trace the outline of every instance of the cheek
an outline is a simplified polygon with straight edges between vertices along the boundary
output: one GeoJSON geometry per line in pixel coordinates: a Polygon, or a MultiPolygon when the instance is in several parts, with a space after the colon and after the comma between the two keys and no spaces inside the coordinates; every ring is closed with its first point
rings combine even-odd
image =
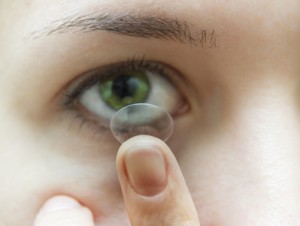
{"type": "Polygon", "coordinates": [[[7,134],[1,134],[4,139],[1,143],[0,159],[4,159],[0,165],[0,177],[1,181],[0,194],[0,225],[25,225],[31,226],[35,215],[46,200],[53,195],[64,194],[72,196],[76,198],[84,205],[90,208],[94,213],[96,220],[102,216],[111,217],[119,214],[124,211],[121,192],[117,176],[115,164],[115,152],[106,152],[101,150],[101,147],[96,153],[93,147],[88,148],[70,143],[68,143],[68,138],[60,137],[61,142],[51,143],[51,137],[41,133],[37,133],[27,129],[25,133],[21,133],[22,128],[19,124],[12,137],[7,134]]]}
{"type": "MultiPolygon", "coordinates": [[[[20,119],[12,113],[3,112],[0,108],[0,114],[4,120],[1,126],[0,135],[2,139],[0,143],[0,159],[2,159],[0,166],[0,179],[1,183],[0,190],[0,225],[6,225],[13,226],[17,225],[32,226],[35,216],[43,204],[50,196],[63,194],[69,195],[76,198],[84,205],[91,209],[95,217],[96,222],[106,222],[106,225],[116,225],[116,221],[121,224],[130,225],[126,212],[116,170],[115,160],[119,144],[108,139],[97,141],[87,138],[90,133],[85,133],[88,129],[82,128],[81,133],[76,126],[68,129],[69,123],[57,122],[43,123],[20,119]]],[[[177,125],[185,131],[189,125],[190,120],[184,120],[177,125]]],[[[182,137],[183,133],[174,134],[175,138],[182,137]]]]}

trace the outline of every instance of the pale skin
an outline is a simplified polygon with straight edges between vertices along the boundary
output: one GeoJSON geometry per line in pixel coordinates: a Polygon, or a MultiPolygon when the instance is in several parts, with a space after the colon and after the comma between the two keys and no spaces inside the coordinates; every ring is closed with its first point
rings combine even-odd
{"type": "Polygon", "coordinates": [[[300,2],[296,0],[281,1],[277,0],[257,1],[240,0],[220,1],[189,0],[183,1],[165,0],[99,1],[8,0],[0,1],[0,103],[1,107],[0,144],[0,226],[7,226],[102,226],[130,225],[135,226],[157,225],[230,226],[300,225],[300,163],[300,98],[300,2]],[[183,81],[180,88],[190,108],[175,118],[175,133],[167,143],[149,136],[137,136],[125,142],[122,146],[109,135],[104,138],[95,135],[89,126],[80,127],[80,122],[70,125],[73,118],[57,107],[66,86],[82,73],[109,63],[121,61],[133,56],[141,56],[170,65],[180,72],[183,81]],[[105,13],[112,12],[177,18],[191,24],[193,34],[199,34],[200,29],[206,29],[208,38],[214,30],[215,40],[207,40],[204,44],[198,39],[193,43],[180,43],[176,41],[152,38],[132,37],[103,31],[89,32],[68,32],[46,36],[42,31],[55,21],[89,10],[105,13]],[[131,170],[138,172],[140,177],[146,178],[150,170],[153,177],[146,183],[129,184],[131,170]],[[167,169],[166,173],[157,165],[140,164],[145,156],[164,160],[167,169]]]}

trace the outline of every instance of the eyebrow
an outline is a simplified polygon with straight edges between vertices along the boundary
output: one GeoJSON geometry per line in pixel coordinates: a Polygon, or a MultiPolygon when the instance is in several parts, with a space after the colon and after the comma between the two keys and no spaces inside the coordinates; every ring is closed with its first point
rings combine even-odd
{"type": "Polygon", "coordinates": [[[176,41],[182,43],[188,43],[194,45],[208,45],[211,47],[216,47],[216,36],[214,30],[209,31],[205,29],[197,29],[191,24],[183,20],[179,20],[176,18],[169,18],[157,16],[149,16],[131,15],[127,14],[123,15],[101,14],[90,13],[90,14],[72,16],[67,18],[55,21],[49,26],[32,34],[34,38],[38,38],[42,36],[48,36],[52,35],[72,32],[74,33],[81,32],[85,33],[99,31],[105,31],[121,35],[143,38],[150,38],[176,41]]]}

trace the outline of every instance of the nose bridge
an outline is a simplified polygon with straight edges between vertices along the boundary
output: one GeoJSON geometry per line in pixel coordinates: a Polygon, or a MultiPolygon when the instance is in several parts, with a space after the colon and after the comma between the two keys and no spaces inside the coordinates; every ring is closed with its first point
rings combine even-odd
{"type": "Polygon", "coordinates": [[[245,147],[246,152],[256,165],[255,169],[264,177],[265,182],[273,180],[284,182],[284,180],[286,185],[296,178],[287,178],[290,176],[292,177],[295,169],[298,168],[299,161],[299,144],[298,140],[299,134],[296,116],[286,100],[282,97],[274,99],[265,96],[258,102],[252,105],[250,104],[243,109],[240,116],[240,122],[241,145],[245,147]]]}
{"type": "Polygon", "coordinates": [[[297,216],[297,211],[299,211],[299,196],[300,190],[299,175],[300,169],[299,120],[295,99],[296,98],[279,89],[276,90],[258,90],[242,98],[237,109],[237,113],[234,118],[235,131],[231,138],[236,141],[234,145],[234,151],[242,161],[250,179],[249,184],[251,188],[245,187],[244,189],[252,192],[259,197],[261,202],[259,207],[252,206],[252,214],[256,216],[259,209],[266,214],[273,215],[275,220],[284,219],[291,219],[291,216],[297,216]]]}
{"type": "Polygon", "coordinates": [[[243,144],[247,148],[247,152],[256,158],[258,167],[260,163],[265,170],[265,173],[269,173],[272,177],[272,173],[267,171],[271,169],[274,176],[278,173],[294,169],[293,166],[298,166],[300,162],[298,161],[300,156],[299,145],[299,113],[296,106],[295,97],[291,95],[283,89],[275,88],[256,90],[243,98],[242,103],[238,108],[237,118],[235,119],[239,129],[238,130],[243,144]]]}
{"type": "Polygon", "coordinates": [[[236,124],[241,125],[240,132],[245,140],[250,142],[249,144],[254,150],[259,149],[261,152],[274,157],[282,155],[286,156],[291,155],[298,155],[299,141],[298,143],[300,132],[299,121],[300,113],[297,108],[295,97],[281,89],[266,89],[262,91],[256,90],[241,99],[237,111],[236,124]]]}

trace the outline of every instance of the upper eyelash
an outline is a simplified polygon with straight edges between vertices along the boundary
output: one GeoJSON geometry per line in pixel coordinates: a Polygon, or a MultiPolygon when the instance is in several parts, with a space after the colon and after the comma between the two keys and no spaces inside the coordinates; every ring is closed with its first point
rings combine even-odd
{"type": "Polygon", "coordinates": [[[165,73],[164,66],[160,63],[153,61],[146,61],[144,55],[141,59],[132,58],[128,58],[127,60],[120,63],[115,63],[105,66],[102,68],[91,71],[91,75],[77,86],[74,90],[68,91],[65,94],[66,100],[64,103],[64,107],[69,107],[74,101],[78,97],[85,91],[94,85],[100,82],[113,74],[122,73],[133,70],[141,70],[141,69],[150,71],[158,73],[165,77],[169,77],[165,73]]]}

